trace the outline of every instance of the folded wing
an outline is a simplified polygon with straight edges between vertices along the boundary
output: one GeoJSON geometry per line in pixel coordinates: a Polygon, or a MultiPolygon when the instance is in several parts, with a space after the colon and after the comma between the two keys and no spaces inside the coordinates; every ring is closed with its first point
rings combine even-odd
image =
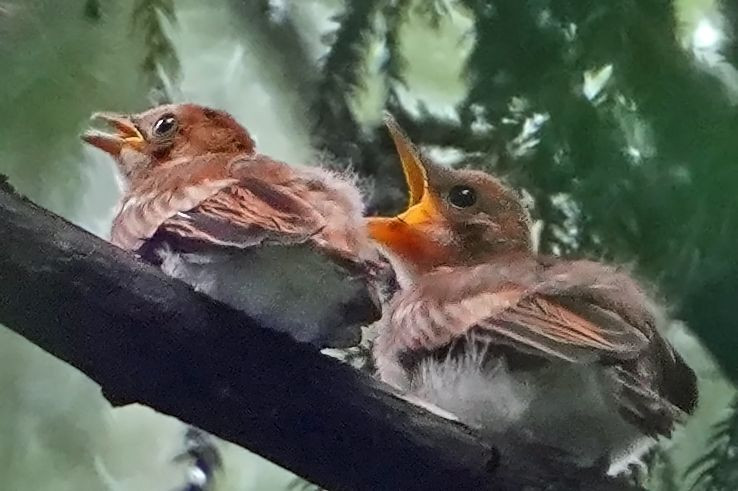
{"type": "MultiPolygon", "coordinates": [[[[508,277],[499,274],[501,268],[493,267],[450,272],[445,276],[430,277],[428,283],[419,285],[415,292],[402,298],[394,307],[391,321],[392,341],[409,350],[425,350],[431,352],[446,346],[454,339],[472,334],[474,341],[508,346],[519,352],[546,360],[582,364],[599,364],[619,384],[621,410],[649,434],[669,434],[675,420],[693,410],[697,395],[695,375],[655,328],[655,319],[648,300],[633,282],[605,267],[591,278],[561,282],[552,281],[553,275],[533,263],[516,272],[515,267],[508,267],[508,277]],[[642,356],[647,352],[654,356],[642,356]]],[[[586,268],[594,268],[593,263],[583,263],[586,268]]]]}

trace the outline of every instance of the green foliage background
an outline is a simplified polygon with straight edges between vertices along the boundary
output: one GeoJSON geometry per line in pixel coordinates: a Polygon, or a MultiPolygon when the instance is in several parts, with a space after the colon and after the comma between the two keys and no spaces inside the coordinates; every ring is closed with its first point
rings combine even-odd
{"type": "MultiPolygon", "coordinates": [[[[608,2],[565,0],[225,0],[210,2],[191,0],[64,0],[0,0],[0,172],[30,198],[104,237],[119,188],[107,158],[83,147],[77,137],[93,110],[138,111],[155,102],[190,100],[227,109],[253,131],[263,152],[290,161],[353,167],[364,179],[373,211],[396,211],[404,201],[400,172],[380,122],[382,109],[389,108],[431,155],[450,164],[488,168],[528,191],[535,205],[541,251],[582,255],[631,264],[636,273],[664,294],[678,320],[668,334],[699,372],[704,397],[697,414],[653,459],[649,490],[738,489],[735,457],[738,434],[732,381],[738,379],[738,338],[734,304],[737,294],[738,188],[738,4],[725,0],[623,0],[608,2]]],[[[140,407],[111,410],[93,383],[10,332],[0,329],[0,489],[16,490],[173,490],[185,485],[187,464],[173,461],[183,443],[184,425],[140,407]]],[[[217,443],[224,460],[213,490],[284,489],[300,486],[291,475],[232,445],[217,443]]]]}

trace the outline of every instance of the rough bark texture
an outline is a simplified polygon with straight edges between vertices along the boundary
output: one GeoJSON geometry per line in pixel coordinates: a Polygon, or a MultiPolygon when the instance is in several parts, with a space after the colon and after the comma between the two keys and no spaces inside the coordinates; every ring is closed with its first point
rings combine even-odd
{"type": "Polygon", "coordinates": [[[495,451],[463,426],[443,420],[388,394],[375,380],[282,335],[260,327],[242,314],[191,290],[187,285],[167,277],[154,268],[18,196],[0,178],[0,322],[48,352],[74,366],[100,384],[106,397],[114,404],[139,402],[249,449],[330,490],[499,489],[623,489],[621,485],[550,462],[546,452],[527,453],[525,459],[499,459],[495,451]]]}

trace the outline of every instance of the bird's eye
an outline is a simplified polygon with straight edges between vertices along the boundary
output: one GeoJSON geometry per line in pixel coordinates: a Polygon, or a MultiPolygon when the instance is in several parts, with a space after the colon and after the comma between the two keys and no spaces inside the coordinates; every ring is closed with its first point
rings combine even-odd
{"type": "Polygon", "coordinates": [[[155,136],[161,137],[165,137],[171,135],[177,126],[177,122],[176,118],[172,115],[165,115],[156,121],[153,128],[153,132],[155,136]]]}
{"type": "Polygon", "coordinates": [[[462,185],[459,185],[452,187],[448,194],[448,201],[454,206],[458,208],[467,208],[473,206],[477,200],[476,191],[470,187],[462,185]]]}

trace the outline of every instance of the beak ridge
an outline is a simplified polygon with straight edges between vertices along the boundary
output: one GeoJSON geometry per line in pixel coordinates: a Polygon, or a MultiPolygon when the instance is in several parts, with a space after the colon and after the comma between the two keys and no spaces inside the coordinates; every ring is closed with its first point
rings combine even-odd
{"type": "Polygon", "coordinates": [[[123,147],[129,146],[138,149],[145,143],[145,139],[139,130],[129,117],[120,114],[105,112],[99,112],[93,114],[90,119],[93,121],[103,121],[115,130],[116,134],[111,134],[95,130],[88,130],[81,135],[82,140],[112,155],[118,155],[123,147]]]}
{"type": "Polygon", "coordinates": [[[420,152],[394,118],[389,112],[384,112],[384,122],[390,133],[401,161],[402,166],[409,190],[409,201],[408,208],[420,203],[427,191],[428,183],[427,171],[420,154],[420,152]]]}

